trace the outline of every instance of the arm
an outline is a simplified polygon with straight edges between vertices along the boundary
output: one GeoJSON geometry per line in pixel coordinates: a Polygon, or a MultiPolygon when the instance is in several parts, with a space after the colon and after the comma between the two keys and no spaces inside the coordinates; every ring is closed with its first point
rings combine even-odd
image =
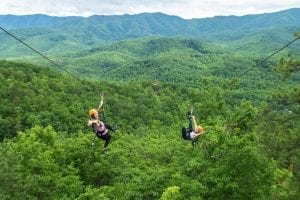
{"type": "Polygon", "coordinates": [[[101,111],[100,110],[103,104],[104,97],[105,96],[101,95],[101,99],[99,105],[97,109],[97,111],[101,111]]]}
{"type": "Polygon", "coordinates": [[[88,121],[87,125],[90,126],[92,126],[93,122],[92,120],[88,120],[88,121]]]}
{"type": "Polygon", "coordinates": [[[194,133],[196,128],[197,127],[197,123],[195,117],[196,116],[192,116],[193,128],[194,133]]]}
{"type": "Polygon", "coordinates": [[[200,133],[195,133],[196,137],[197,137],[201,135],[205,133],[203,132],[198,132],[200,133]]]}
{"type": "Polygon", "coordinates": [[[98,126],[98,120],[96,120],[90,119],[87,124],[88,126],[92,126],[93,124],[97,124],[98,126]]]}

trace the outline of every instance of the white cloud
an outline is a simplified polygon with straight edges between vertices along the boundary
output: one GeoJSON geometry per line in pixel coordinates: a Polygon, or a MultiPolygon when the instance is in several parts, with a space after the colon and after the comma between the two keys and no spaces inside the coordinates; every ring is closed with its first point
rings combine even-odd
{"type": "Polygon", "coordinates": [[[14,14],[21,15],[38,13],[51,15],[62,16],[76,15],[77,16],[87,16],[95,14],[99,15],[134,14],[145,12],[161,12],[172,15],[176,15],[185,18],[197,18],[210,17],[218,15],[238,15],[253,14],[278,11],[294,7],[300,8],[300,0],[218,0],[142,0],[0,0],[0,14],[14,14]]]}

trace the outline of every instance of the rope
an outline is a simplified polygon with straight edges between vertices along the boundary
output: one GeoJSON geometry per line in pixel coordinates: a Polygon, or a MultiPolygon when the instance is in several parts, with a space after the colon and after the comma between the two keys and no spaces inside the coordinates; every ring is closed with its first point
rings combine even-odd
{"type": "Polygon", "coordinates": [[[33,51],[41,56],[45,59],[47,60],[55,66],[62,70],[73,77],[79,81],[81,80],[76,76],[65,69],[60,65],[56,63],[52,60],[46,56],[44,55],[40,52],[29,45],[20,39],[19,38],[8,31],[0,26],[0,30],[1,29],[10,36],[18,41],[33,51]]]}
{"type": "Polygon", "coordinates": [[[285,45],[279,49],[274,52],[270,55],[260,61],[255,65],[247,70],[243,73],[238,76],[237,75],[237,79],[241,78],[243,76],[248,73],[248,72],[252,70],[259,65],[263,63],[273,56],[281,51],[293,43],[297,40],[300,39],[300,36],[297,37],[293,40],[289,42],[285,45]]]}

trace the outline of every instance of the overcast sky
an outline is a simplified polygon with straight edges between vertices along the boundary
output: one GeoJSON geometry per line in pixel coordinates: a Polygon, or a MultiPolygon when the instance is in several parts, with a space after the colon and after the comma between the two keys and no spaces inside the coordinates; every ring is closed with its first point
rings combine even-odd
{"type": "Polygon", "coordinates": [[[195,18],[200,18],[217,16],[238,15],[255,14],[273,12],[283,10],[290,8],[300,8],[300,0],[0,0],[0,15],[8,14],[23,15],[40,13],[55,16],[79,16],[102,15],[111,15],[134,14],[145,12],[162,12],[166,14],[179,16],[186,19],[195,18]]]}

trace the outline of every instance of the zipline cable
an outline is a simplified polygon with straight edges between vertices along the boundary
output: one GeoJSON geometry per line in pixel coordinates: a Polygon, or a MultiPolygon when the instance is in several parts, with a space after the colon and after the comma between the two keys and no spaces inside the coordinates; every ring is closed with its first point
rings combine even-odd
{"type": "Polygon", "coordinates": [[[270,55],[260,61],[255,65],[247,70],[243,73],[236,77],[238,79],[245,75],[246,74],[250,71],[252,70],[259,65],[263,63],[273,56],[281,51],[293,43],[297,40],[300,39],[300,36],[297,37],[293,40],[289,42],[285,45],[279,49],[274,52],[270,55]]]}
{"type": "Polygon", "coordinates": [[[60,65],[56,63],[52,60],[43,54],[26,43],[13,34],[8,31],[0,26],[0,30],[1,29],[10,36],[15,39],[21,43],[25,46],[27,47],[47,60],[55,66],[62,70],[73,77],[79,81],[81,81],[78,77],[73,74],[65,69],[60,65]]]}

